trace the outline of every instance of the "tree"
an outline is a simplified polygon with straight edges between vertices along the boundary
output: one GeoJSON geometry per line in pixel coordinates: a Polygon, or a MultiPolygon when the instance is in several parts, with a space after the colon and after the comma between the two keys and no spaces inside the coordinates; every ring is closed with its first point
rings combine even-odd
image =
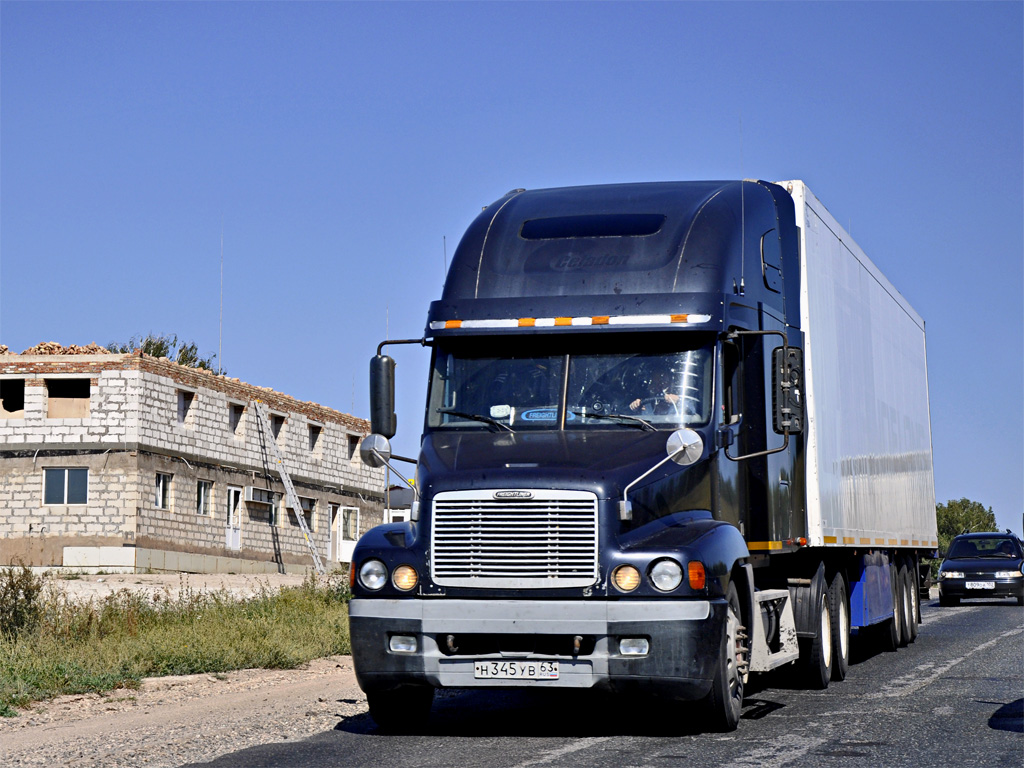
{"type": "Polygon", "coordinates": [[[140,349],[145,354],[155,357],[166,357],[181,365],[194,368],[213,369],[216,355],[200,357],[196,343],[180,341],[176,335],[157,334],[150,333],[143,337],[132,336],[127,343],[120,344],[116,342],[112,342],[107,345],[107,349],[112,352],[122,354],[132,353],[136,349],[140,349]]]}
{"type": "Polygon", "coordinates": [[[936,507],[939,547],[940,552],[946,552],[952,539],[956,536],[966,532],[998,531],[994,513],[990,506],[987,510],[983,504],[964,498],[957,500],[951,500],[944,504],[937,504],[936,507]]]}

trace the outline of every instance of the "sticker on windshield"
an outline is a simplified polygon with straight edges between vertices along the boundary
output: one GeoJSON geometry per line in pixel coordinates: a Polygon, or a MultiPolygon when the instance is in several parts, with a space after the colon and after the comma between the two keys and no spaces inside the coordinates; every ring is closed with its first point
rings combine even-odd
{"type": "MultiPolygon", "coordinates": [[[[557,420],[557,415],[558,411],[556,407],[547,407],[543,408],[537,408],[523,411],[517,415],[522,421],[537,422],[553,422],[557,420]]],[[[567,421],[572,421],[576,419],[575,415],[570,412],[566,416],[567,421]]]]}
{"type": "Polygon", "coordinates": [[[490,417],[494,419],[499,419],[508,418],[511,414],[511,406],[505,404],[500,405],[494,405],[490,407],[490,417]]]}
{"type": "Polygon", "coordinates": [[[554,408],[537,408],[524,411],[520,414],[520,418],[525,421],[555,421],[557,416],[557,410],[554,408]]]}

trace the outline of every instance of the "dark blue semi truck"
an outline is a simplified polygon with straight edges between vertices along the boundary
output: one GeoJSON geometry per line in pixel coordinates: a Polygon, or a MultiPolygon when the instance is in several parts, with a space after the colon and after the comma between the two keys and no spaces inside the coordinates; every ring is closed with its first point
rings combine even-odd
{"type": "MultiPolygon", "coordinates": [[[[937,547],[923,321],[801,182],[716,181],[633,184],[513,191],[484,209],[461,238],[440,299],[431,304],[422,343],[433,349],[412,521],[375,527],[360,540],[354,553],[350,623],[355,669],[375,720],[387,728],[421,725],[436,688],[599,688],[705,701],[709,727],[726,731],[737,727],[747,675],[788,665],[810,687],[822,688],[847,674],[851,636],[870,628],[892,649],[913,640],[918,629],[920,557],[937,547]]],[[[373,433],[360,448],[365,461],[378,466],[391,459],[388,439],[395,434],[393,361],[382,343],[370,366],[373,433]]]]}

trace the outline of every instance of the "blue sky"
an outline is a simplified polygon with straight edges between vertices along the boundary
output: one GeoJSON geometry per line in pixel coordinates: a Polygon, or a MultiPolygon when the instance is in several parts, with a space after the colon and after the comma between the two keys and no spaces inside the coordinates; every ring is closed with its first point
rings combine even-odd
{"type": "MultiPolygon", "coordinates": [[[[421,336],[428,303],[440,293],[446,258],[477,211],[512,188],[629,181],[749,177],[804,180],[927,321],[937,501],[967,496],[995,509],[999,524],[1021,531],[1024,395],[1024,215],[1023,4],[1011,3],[107,3],[0,2],[0,342],[18,352],[41,341],[104,344],[150,331],[176,333],[209,353],[218,350],[221,238],[224,258],[223,364],[229,375],[360,415],[367,414],[367,362],[380,339],[421,336]]],[[[416,454],[428,359],[421,349],[399,349],[399,454],[416,454]]]]}

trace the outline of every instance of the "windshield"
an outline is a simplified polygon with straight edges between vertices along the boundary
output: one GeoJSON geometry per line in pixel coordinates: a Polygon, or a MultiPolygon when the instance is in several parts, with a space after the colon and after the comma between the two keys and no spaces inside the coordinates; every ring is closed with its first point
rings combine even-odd
{"type": "Polygon", "coordinates": [[[996,557],[1017,558],[1021,557],[1020,549],[1012,539],[1008,538],[994,538],[959,539],[954,541],[950,548],[947,558],[956,559],[987,557],[996,557]]]}
{"type": "Polygon", "coordinates": [[[666,429],[706,424],[711,414],[713,386],[711,345],[696,346],[694,334],[675,334],[670,348],[663,339],[656,345],[641,336],[632,334],[621,337],[597,339],[578,336],[470,339],[450,340],[437,344],[428,401],[428,427],[485,429],[507,431],[568,429],[666,429]]]}

